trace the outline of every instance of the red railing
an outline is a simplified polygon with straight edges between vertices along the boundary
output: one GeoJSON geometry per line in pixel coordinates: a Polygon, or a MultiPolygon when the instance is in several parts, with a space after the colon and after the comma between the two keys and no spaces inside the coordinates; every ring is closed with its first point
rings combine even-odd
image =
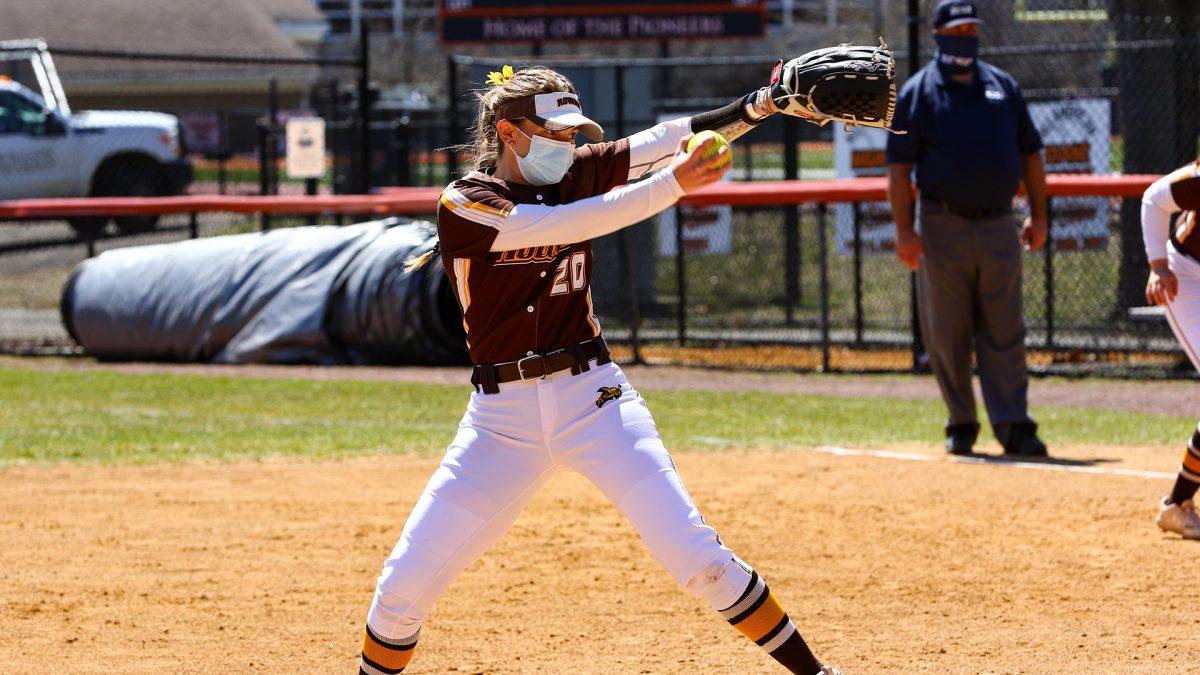
{"type": "MultiPolygon", "coordinates": [[[[441,188],[384,188],[372,195],[281,196],[191,196],[144,198],[99,198],[37,199],[0,201],[0,219],[50,219],[83,216],[113,216],[211,212],[264,213],[279,215],[302,215],[319,213],[384,215],[389,214],[428,214],[435,210],[441,188]]],[[[865,178],[816,181],[771,181],[718,183],[684,197],[683,203],[699,205],[763,206],[821,202],[886,201],[886,180],[882,178],[865,178]]],[[[1080,175],[1051,175],[1048,179],[1050,196],[1083,196],[1138,197],[1159,176],[1149,175],[1107,176],[1080,175]]]]}

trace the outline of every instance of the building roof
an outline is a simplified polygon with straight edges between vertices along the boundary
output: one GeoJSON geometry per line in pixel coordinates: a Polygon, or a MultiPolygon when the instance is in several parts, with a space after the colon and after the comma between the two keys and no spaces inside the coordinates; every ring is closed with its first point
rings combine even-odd
{"type": "MultiPolygon", "coordinates": [[[[232,56],[305,57],[307,52],[280,28],[281,22],[321,19],[309,0],[204,0],[198,3],[181,0],[0,0],[0,39],[45,38],[53,55],[56,48],[77,48],[141,52],[161,52],[232,56]]],[[[93,93],[123,86],[141,88],[167,87],[174,91],[236,91],[251,87],[263,88],[267,79],[276,78],[284,89],[301,86],[312,79],[314,69],[300,66],[252,66],[98,58],[55,55],[59,74],[69,92],[83,90],[93,93]]]]}
{"type": "Polygon", "coordinates": [[[250,0],[265,10],[267,14],[277,21],[324,21],[326,17],[317,9],[314,0],[250,0]]]}

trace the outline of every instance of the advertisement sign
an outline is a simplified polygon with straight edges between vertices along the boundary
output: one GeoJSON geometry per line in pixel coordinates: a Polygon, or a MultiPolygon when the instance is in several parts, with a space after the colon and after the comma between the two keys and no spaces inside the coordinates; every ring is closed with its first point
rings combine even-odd
{"type": "Polygon", "coordinates": [[[765,2],[761,0],[708,0],[702,3],[613,2],[600,4],[589,0],[442,0],[440,8],[440,28],[442,43],[572,41],[576,40],[705,39],[728,37],[762,37],[765,29],[765,2]]]}
{"type": "MultiPolygon", "coordinates": [[[[1111,151],[1111,103],[1104,99],[1079,99],[1029,104],[1030,115],[1041,134],[1046,147],[1045,160],[1047,173],[1086,174],[1109,174],[1111,151]]],[[[1102,249],[1108,244],[1110,203],[1107,197],[1055,197],[1052,201],[1052,233],[1056,249],[1061,251],[1102,249]]]]}
{"type": "Polygon", "coordinates": [[[221,112],[214,110],[205,111],[189,110],[177,112],[177,116],[185,147],[192,153],[196,153],[211,157],[215,157],[227,151],[225,133],[225,121],[221,112]]]}
{"type": "Polygon", "coordinates": [[[286,172],[288,177],[296,179],[321,178],[326,171],[325,120],[320,118],[307,118],[295,117],[286,120],[285,126],[286,148],[286,172]]]}

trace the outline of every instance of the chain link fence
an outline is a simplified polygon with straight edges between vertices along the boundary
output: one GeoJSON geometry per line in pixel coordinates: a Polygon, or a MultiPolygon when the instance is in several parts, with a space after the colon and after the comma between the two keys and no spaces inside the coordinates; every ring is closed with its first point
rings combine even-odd
{"type": "MultiPolygon", "coordinates": [[[[597,243],[596,302],[607,331],[626,347],[626,358],[634,357],[632,322],[640,318],[636,354],[648,362],[747,368],[861,372],[922,370],[926,367],[924,356],[913,348],[911,274],[889,253],[871,253],[862,245],[867,202],[852,207],[854,222],[847,233],[837,230],[833,206],[741,208],[717,207],[681,207],[707,228],[705,237],[678,242],[674,214],[633,229],[635,275],[630,278],[617,234],[597,243]],[[636,305],[627,289],[628,282],[637,284],[636,305]]],[[[1076,251],[1046,250],[1024,256],[1024,300],[1030,368],[1038,374],[1099,375],[1146,378],[1194,376],[1160,312],[1150,308],[1119,309],[1112,292],[1119,275],[1123,243],[1117,223],[1120,199],[1101,198],[1110,204],[1110,235],[1103,244],[1076,251]]]]}

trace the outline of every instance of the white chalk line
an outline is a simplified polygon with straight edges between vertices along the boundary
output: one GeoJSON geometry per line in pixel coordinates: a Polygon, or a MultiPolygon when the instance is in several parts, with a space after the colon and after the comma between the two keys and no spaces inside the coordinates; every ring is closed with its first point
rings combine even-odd
{"type": "MultiPolygon", "coordinates": [[[[1113,467],[1090,466],[1053,463],[1053,458],[1049,461],[1031,460],[1027,461],[1003,459],[999,458],[911,453],[881,450],[847,448],[835,446],[820,446],[818,447],[800,447],[794,449],[814,452],[843,457],[867,457],[905,461],[958,463],[990,466],[995,467],[1131,477],[1158,480],[1170,480],[1176,477],[1176,473],[1161,472],[1113,467]]],[[[711,437],[697,437],[696,440],[710,445],[739,445],[731,440],[711,437]]]]}

